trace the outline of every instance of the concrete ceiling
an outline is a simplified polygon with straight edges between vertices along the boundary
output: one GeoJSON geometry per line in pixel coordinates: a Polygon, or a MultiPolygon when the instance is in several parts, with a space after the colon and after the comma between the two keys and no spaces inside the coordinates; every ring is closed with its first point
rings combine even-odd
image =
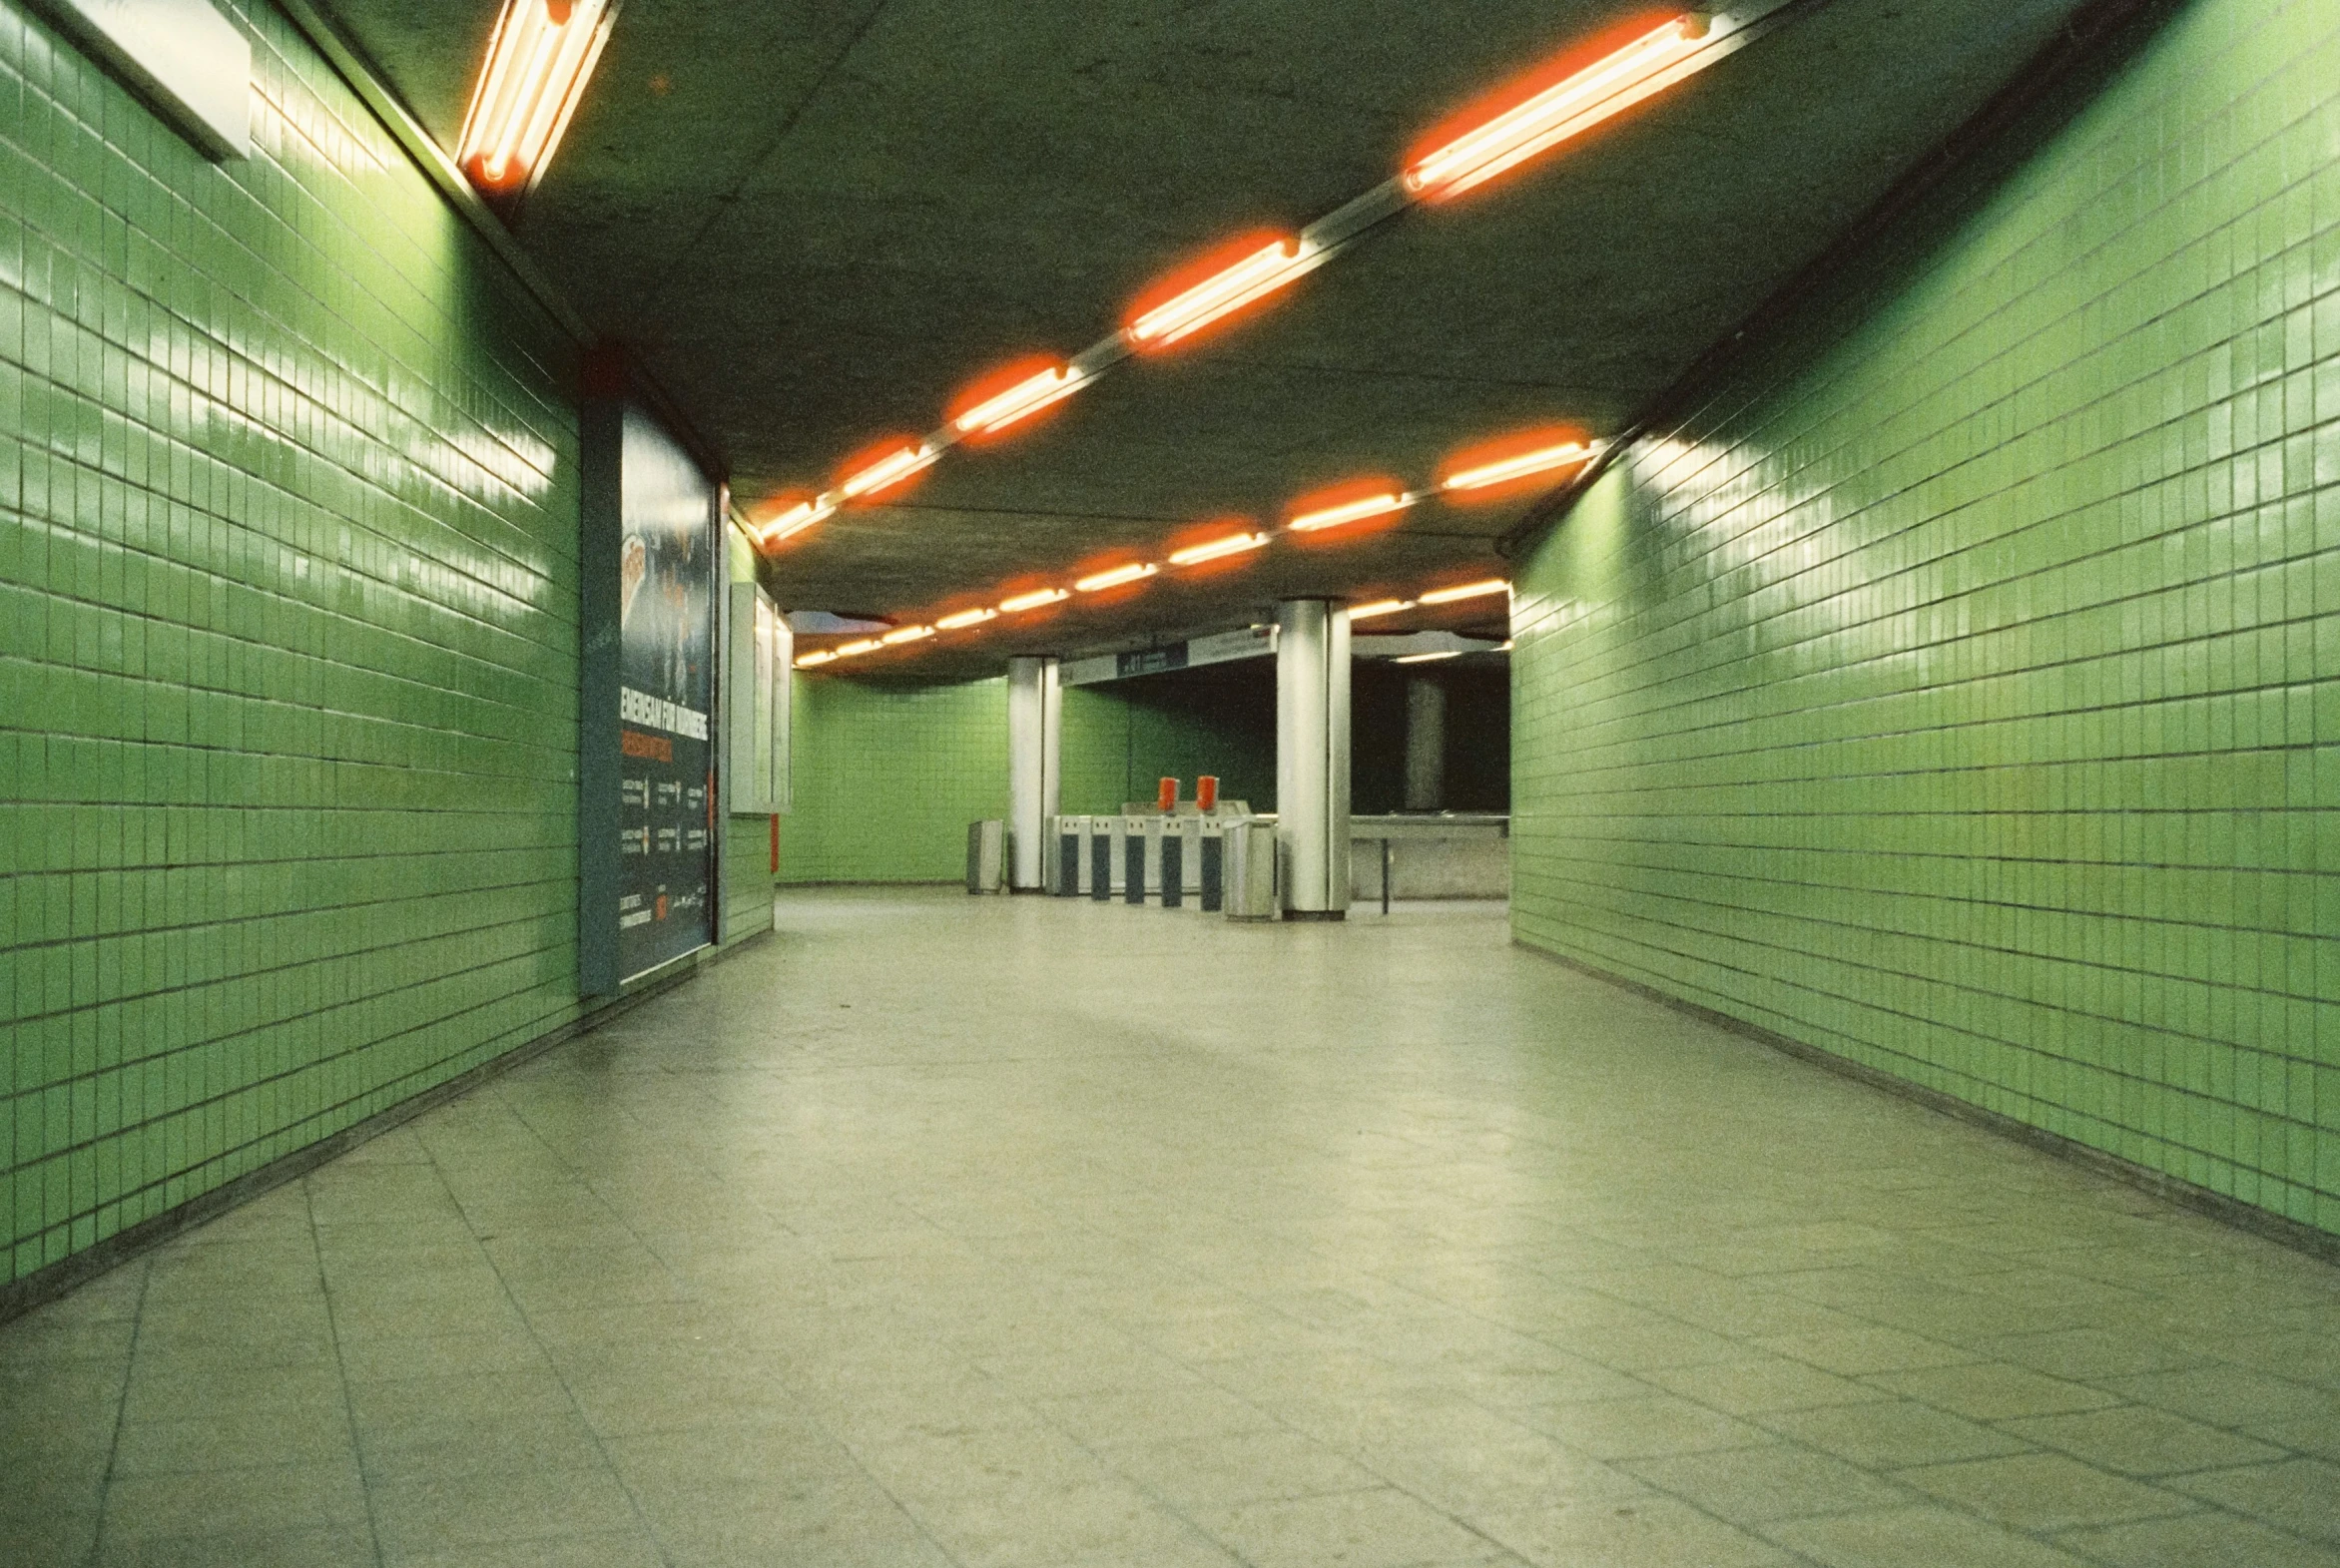
{"type": "MultiPolygon", "coordinates": [[[[1170,265],[1247,228],[1297,228],[1390,177],[1414,138],[1460,105],[1643,7],[1611,0],[1090,0],[1011,4],[939,0],[629,0],[561,154],[514,224],[518,237],[595,327],[631,345],[727,464],[743,507],[792,486],[818,487],[873,437],[932,429],[952,394],[982,371],[1031,352],[1074,353],[1112,330],[1129,300],[1170,265]]],[[[2074,0],[1805,0],[1778,29],[1632,115],[1451,207],[1414,209],[1297,285],[1279,305],[1183,352],[1125,364],[1026,434],[947,457],[902,504],[848,511],[775,556],[771,581],[787,606],[913,616],[984,599],[1018,577],[1161,550],[1181,530],[1220,513],[1272,520],[1294,494],[1363,472],[1426,480],[1454,446],[1530,423],[1618,430],[2005,85],[2077,7],[2074,0]]],[[[1309,549],[1282,543],[1214,576],[1154,582],[1116,602],[879,655],[892,668],[958,673],[1018,651],[1076,651],[1142,636],[1241,625],[1279,595],[1400,592],[1437,579],[1502,573],[1490,546],[1529,502],[1487,508],[1426,504],[1373,536],[1309,549]]],[[[497,0],[336,0],[341,22],[441,143],[452,147],[497,0]]],[[[1382,629],[1483,624],[1500,599],[1382,629]]]]}

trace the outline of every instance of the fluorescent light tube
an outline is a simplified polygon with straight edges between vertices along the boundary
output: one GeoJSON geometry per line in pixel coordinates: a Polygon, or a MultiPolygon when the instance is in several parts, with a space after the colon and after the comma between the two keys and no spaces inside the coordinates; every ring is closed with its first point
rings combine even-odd
{"type": "Polygon", "coordinates": [[[843,481],[838,491],[843,498],[854,499],[876,494],[895,486],[933,463],[940,456],[940,448],[923,444],[904,446],[863,468],[843,481]]]}
{"type": "Polygon", "coordinates": [[[840,647],[834,650],[834,657],[843,659],[857,656],[878,650],[883,644],[878,639],[863,639],[840,647]]]}
{"type": "Polygon", "coordinates": [[[1127,335],[1137,346],[1156,347],[1174,343],[1297,279],[1323,262],[1330,253],[1304,239],[1289,237],[1274,240],[1159,304],[1143,310],[1127,325],[1127,335]]]}
{"type": "Polygon", "coordinates": [[[1416,664],[1450,659],[1460,656],[1460,650],[1445,650],[1397,657],[1392,662],[1398,664],[1416,664]]]}
{"type": "Polygon", "coordinates": [[[1470,490],[1496,485],[1587,460],[1593,455],[1593,448],[1582,442],[1571,441],[1472,466],[1445,479],[1444,488],[1450,490],[1470,490]]]}
{"type": "Polygon", "coordinates": [[[1270,542],[1270,536],[1263,532],[1245,532],[1228,536],[1221,539],[1172,553],[1168,560],[1172,566],[1191,566],[1240,554],[1263,547],[1270,542]]]}
{"type": "Polygon", "coordinates": [[[896,629],[881,636],[878,642],[884,646],[897,646],[931,637],[935,630],[931,625],[915,625],[896,629]]]}
{"type": "Polygon", "coordinates": [[[1415,601],[1391,599],[1371,603],[1350,608],[1349,615],[1352,622],[1384,616],[1415,607],[1415,601]]]}
{"type": "Polygon", "coordinates": [[[1001,602],[997,607],[1000,614],[1015,614],[1059,602],[1069,597],[1069,593],[1064,589],[1047,588],[1015,596],[1001,602]]]}
{"type": "Polygon", "coordinates": [[[952,419],[952,427],[963,434],[997,432],[1071,394],[1086,382],[1087,375],[1068,366],[1060,365],[1044,369],[973,405],[952,419]]]}
{"type": "Polygon", "coordinates": [[[776,545],[816,525],[835,513],[836,504],[827,496],[799,502],[776,515],[757,527],[758,543],[765,547],[776,545]]]}
{"type": "Polygon", "coordinates": [[[839,656],[835,650],[819,650],[804,655],[795,661],[795,668],[813,668],[833,661],[839,656]]]}
{"type": "Polygon", "coordinates": [[[1698,68],[1692,57],[1703,44],[1710,25],[1702,15],[1678,16],[1455,137],[1410,164],[1401,178],[1406,191],[1424,198],[1447,198],[1477,186],[1638,103],[1698,68]]]}
{"type": "Polygon", "coordinates": [[[1155,563],[1131,563],[1077,580],[1073,586],[1077,592],[1093,593],[1139,581],[1156,574],[1160,568],[1155,563]]]}
{"type": "Polygon", "coordinates": [[[1510,584],[1503,580],[1485,580],[1478,582],[1425,592],[1419,596],[1422,605],[1438,605],[1509,591],[1510,584]]]}
{"type": "Polygon", "coordinates": [[[493,193],[509,193],[533,183],[557,148],[606,41],[615,11],[603,0],[507,0],[492,36],[489,52],[458,139],[456,161],[474,181],[493,193]]]}
{"type": "Polygon", "coordinates": [[[1402,510],[1414,504],[1416,497],[1409,493],[1391,492],[1309,512],[1292,519],[1288,526],[1294,532],[1313,532],[1402,510]]]}
{"type": "Polygon", "coordinates": [[[999,612],[989,608],[974,608],[939,618],[933,623],[935,631],[942,632],[954,631],[976,625],[995,617],[999,612]]]}

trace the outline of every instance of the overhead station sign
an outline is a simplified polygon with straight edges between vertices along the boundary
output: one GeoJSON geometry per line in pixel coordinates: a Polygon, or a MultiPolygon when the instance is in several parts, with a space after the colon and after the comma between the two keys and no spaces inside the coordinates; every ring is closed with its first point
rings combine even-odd
{"type": "Polygon", "coordinates": [[[1101,683],[1170,671],[1272,655],[1275,650],[1275,627],[1259,626],[1146,648],[1065,661],[1060,667],[1060,683],[1069,686],[1101,683]]]}

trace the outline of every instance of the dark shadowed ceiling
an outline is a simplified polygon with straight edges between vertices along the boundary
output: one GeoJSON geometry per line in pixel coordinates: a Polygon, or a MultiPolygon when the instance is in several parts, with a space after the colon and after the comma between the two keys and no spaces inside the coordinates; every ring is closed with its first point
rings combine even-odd
{"type": "MultiPolygon", "coordinates": [[[[1070,355],[1115,329],[1130,298],[1177,261],[1252,227],[1299,228],[1389,178],[1420,133],[1491,87],[1646,8],[1613,0],[629,0],[560,155],[513,227],[593,327],[630,344],[725,463],[744,511],[789,487],[818,488],[872,438],[933,429],[952,394],[981,371],[1034,351],[1070,355]]],[[[1293,495],[1364,472],[1425,482],[1455,446],[1534,423],[1618,430],[2013,78],[2076,7],[2074,0],[1800,0],[1771,32],[1650,104],[1457,204],[1408,210],[1250,319],[1180,352],[1130,361],[1015,438],[947,456],[902,503],[848,511],[775,553],[770,577],[786,606],[915,617],[998,596],[1000,585],[1162,550],[1195,522],[1235,512],[1272,524],[1293,495]]],[[[1425,503],[1379,534],[1306,548],[1285,541],[1215,574],[1167,574],[1119,600],[874,656],[862,669],[965,670],[1019,650],[1066,652],[1248,622],[1279,595],[1391,593],[1504,570],[1490,546],[1531,501],[1485,508],[1425,503]]],[[[443,145],[453,146],[496,0],[334,0],[338,19],[443,145]]],[[[1387,627],[1483,622],[1500,599],[1387,627]]]]}

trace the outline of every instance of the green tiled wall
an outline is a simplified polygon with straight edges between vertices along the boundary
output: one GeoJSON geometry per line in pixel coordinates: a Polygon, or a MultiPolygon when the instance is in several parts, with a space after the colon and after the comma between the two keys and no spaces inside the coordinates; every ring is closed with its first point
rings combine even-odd
{"type": "Polygon", "coordinates": [[[2293,1219],[2340,1232],[2340,13],[2328,4],[2198,0],[2092,91],[1880,254],[1596,485],[1520,570],[1514,703],[1515,933],[1524,940],[2293,1219]]]}
{"type": "Polygon", "coordinates": [[[1067,813],[1114,812],[1127,800],[1153,799],[1161,777],[1178,777],[1184,796],[1192,799],[1198,775],[1218,775],[1224,798],[1248,800],[1257,810],[1273,810],[1275,799],[1275,681],[1273,660],[1253,660],[1064,690],[1059,772],[1061,808],[1067,813]]]}
{"type": "Polygon", "coordinates": [[[574,1016],[575,420],[558,391],[569,349],[347,88],[273,8],[227,0],[255,43],[254,158],[213,166],[19,0],[0,0],[0,927],[1,1215],[14,1279],[405,1098],[574,1016]]]}
{"type": "Polygon", "coordinates": [[[964,877],[967,823],[1004,815],[1006,807],[1006,685],[1004,677],[953,685],[908,687],[830,676],[797,676],[794,692],[793,809],[782,821],[781,882],[924,882],[960,880],[964,877]]]}

